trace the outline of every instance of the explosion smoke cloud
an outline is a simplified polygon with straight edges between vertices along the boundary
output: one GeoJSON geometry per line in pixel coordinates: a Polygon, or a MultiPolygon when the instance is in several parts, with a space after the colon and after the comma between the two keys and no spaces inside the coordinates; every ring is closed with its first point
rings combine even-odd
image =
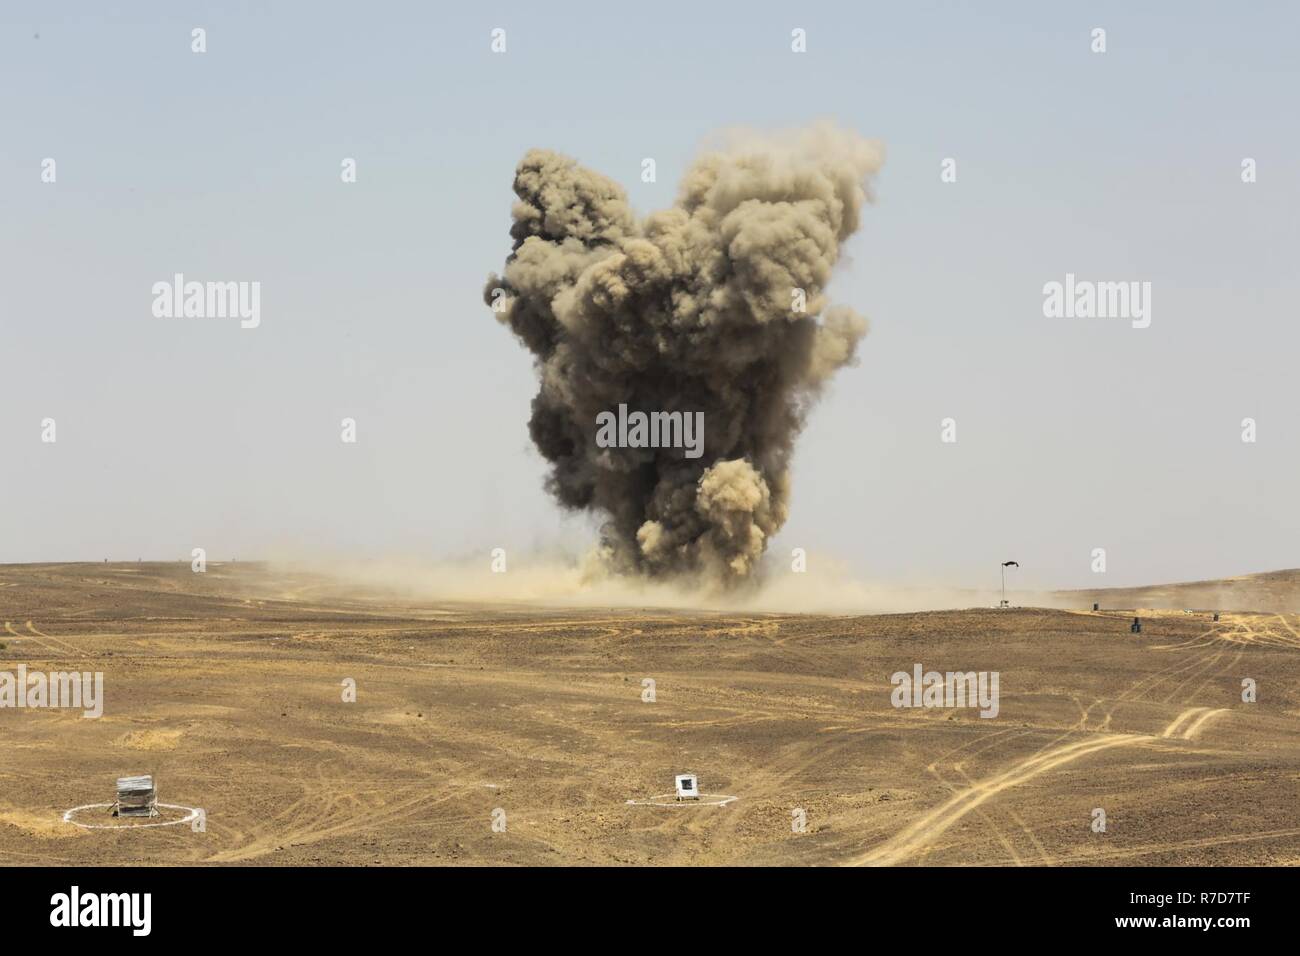
{"type": "Polygon", "coordinates": [[[603,514],[601,553],[615,570],[658,577],[689,573],[729,585],[753,576],[768,541],[787,519],[791,492],[790,463],[795,439],[823,385],[840,367],[853,364],[867,321],[849,308],[828,305],[823,294],[844,243],[855,231],[882,153],[875,143],[825,124],[776,138],[740,137],[700,157],[685,174],[675,206],[638,220],[617,183],[557,153],[534,148],[519,163],[514,181],[513,246],[501,276],[490,275],[484,298],[537,359],[541,386],[531,406],[530,437],[552,467],[547,487],[564,506],[603,514]],[[623,404],[638,410],[705,414],[704,453],[694,460],[671,448],[598,447],[594,439],[596,417],[623,404]]]}

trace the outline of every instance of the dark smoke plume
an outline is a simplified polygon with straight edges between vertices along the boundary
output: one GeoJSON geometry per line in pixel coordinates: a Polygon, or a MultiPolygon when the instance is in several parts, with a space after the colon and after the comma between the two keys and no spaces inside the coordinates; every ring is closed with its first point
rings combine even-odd
{"type": "Polygon", "coordinates": [[[771,139],[743,138],[699,158],[685,175],[674,207],[638,220],[617,183],[551,151],[530,150],[518,165],[514,182],[513,247],[502,276],[490,276],[484,298],[537,359],[541,386],[532,404],[530,436],[552,467],[548,488],[564,506],[603,514],[602,551],[615,570],[658,576],[690,574],[731,585],[752,575],[769,539],[788,518],[792,445],[821,387],[839,367],[852,364],[867,322],[849,308],[827,305],[823,293],[845,240],[857,230],[869,179],[882,161],[877,145],[827,125],[771,139]],[[601,448],[595,441],[597,415],[620,405],[645,412],[704,412],[704,454],[692,460],[679,448],[601,448]],[[797,311],[796,289],[807,297],[803,312],[797,311]]]}

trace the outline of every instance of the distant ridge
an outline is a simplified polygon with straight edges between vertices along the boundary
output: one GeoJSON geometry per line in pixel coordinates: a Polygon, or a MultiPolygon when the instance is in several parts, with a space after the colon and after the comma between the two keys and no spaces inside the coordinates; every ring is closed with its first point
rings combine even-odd
{"type": "Polygon", "coordinates": [[[1088,606],[1098,602],[1102,608],[1130,609],[1134,608],[1223,610],[1300,613],[1300,569],[1288,569],[1214,580],[1136,587],[1052,591],[1053,598],[1071,607],[1088,606]]]}

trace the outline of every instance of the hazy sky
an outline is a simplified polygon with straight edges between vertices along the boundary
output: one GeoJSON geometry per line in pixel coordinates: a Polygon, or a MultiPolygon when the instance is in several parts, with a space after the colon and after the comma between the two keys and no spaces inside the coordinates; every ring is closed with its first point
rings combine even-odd
{"type": "Polygon", "coordinates": [[[525,427],[535,384],[529,356],[481,303],[483,280],[508,254],[512,170],[529,146],[556,148],[623,182],[641,213],[672,204],[678,177],[704,138],[724,127],[786,128],[825,118],[885,142],[886,167],[830,293],[872,320],[859,367],[840,373],[798,444],[792,517],[772,549],[835,556],[868,580],[996,585],[999,560],[1018,558],[1024,586],[1102,586],[1188,579],[1298,566],[1300,186],[1296,4],[725,4],[584,4],[8,3],[0,7],[0,450],[0,561],[181,558],[203,545],[212,559],[287,554],[448,556],[589,542],[592,522],[562,515],[541,488],[545,469],[525,427]],[[151,286],[179,272],[192,279],[261,282],[261,326],[242,330],[237,319],[155,318],[151,286]],[[1042,286],[1070,272],[1089,280],[1151,282],[1151,327],[1139,330],[1124,319],[1044,318],[1042,286]],[[342,417],[358,420],[358,443],[340,442],[342,417]],[[191,53],[191,28],[207,29],[207,53],[191,53]],[[639,182],[642,158],[657,160],[658,182],[639,182]],[[342,158],[357,159],[358,182],[340,182],[342,158]],[[957,419],[957,443],[940,442],[942,418],[957,419]],[[1090,571],[1094,547],[1107,548],[1108,573],[1090,571]],[[506,29],[507,53],[489,50],[492,28],[506,29]],[[793,28],[807,30],[807,53],[790,52],[793,28]],[[1258,421],[1257,442],[1241,441],[1244,417],[1258,421]],[[56,419],[57,442],[42,443],[42,419],[56,419]],[[1106,53],[1090,51],[1094,27],[1106,29],[1106,53]],[[1245,157],[1256,159],[1258,182],[1241,182],[1245,157]],[[957,182],[940,181],[944,158],[956,159],[957,182]],[[57,182],[41,182],[44,158],[56,160],[57,182]]]}

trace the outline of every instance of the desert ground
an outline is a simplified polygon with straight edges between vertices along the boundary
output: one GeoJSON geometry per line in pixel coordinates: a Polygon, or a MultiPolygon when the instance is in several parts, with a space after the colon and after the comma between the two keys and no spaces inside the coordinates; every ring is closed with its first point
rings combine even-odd
{"type": "Polygon", "coordinates": [[[446,604],[351,590],[337,580],[255,564],[211,564],[199,575],[186,563],[0,565],[0,671],[102,671],[105,714],[96,720],[65,709],[0,708],[0,863],[324,865],[517,864],[826,865],[1277,865],[1300,860],[1300,573],[1207,582],[1197,591],[1158,589],[1056,595],[1065,608],[975,609],[861,616],[446,604]],[[999,672],[1000,712],[985,720],[974,710],[892,707],[890,675],[920,663],[926,670],[999,672]],[[204,810],[206,825],[128,826],[102,809],[76,815],[81,821],[121,828],[87,829],[63,821],[69,808],[111,801],[117,776],[154,773],[162,803],[204,810]],[[655,802],[682,772],[696,772],[706,798],[699,803],[655,802]],[[1244,678],[1257,682],[1258,702],[1242,702],[1244,678]],[[1146,624],[1140,636],[1128,630],[1137,606],[1146,624]],[[1105,811],[1106,832],[1093,832],[1095,809],[1105,811]],[[1190,595],[1214,598],[1214,605],[1179,604],[1190,595]],[[647,677],[654,681],[654,702],[642,700],[647,677]],[[348,679],[355,681],[356,701],[343,701],[348,679]]]}

